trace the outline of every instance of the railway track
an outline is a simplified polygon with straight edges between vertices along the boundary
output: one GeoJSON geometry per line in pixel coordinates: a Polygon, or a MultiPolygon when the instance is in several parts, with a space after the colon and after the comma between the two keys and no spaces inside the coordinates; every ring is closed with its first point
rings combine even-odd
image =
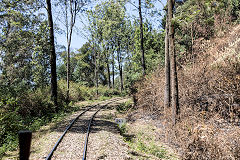
{"type": "MultiPolygon", "coordinates": [[[[95,116],[101,109],[110,104],[119,101],[123,99],[121,98],[115,98],[113,99],[107,100],[103,102],[101,102],[92,106],[87,107],[84,111],[83,111],[75,118],[74,118],[66,128],[55,144],[54,146],[48,155],[45,159],[45,160],[58,159],[55,157],[54,159],[55,154],[54,154],[60,144],[63,140],[67,133],[72,131],[75,132],[80,130],[85,133],[85,138],[80,140],[85,142],[83,146],[77,146],[77,148],[81,148],[81,150],[83,149],[82,154],[82,160],[84,160],[86,159],[87,151],[88,139],[90,132],[91,126],[95,116]],[[89,119],[84,123],[86,124],[78,126],[80,125],[76,124],[79,123],[84,120],[81,119],[81,116],[82,117],[88,113],[89,115],[84,119],[89,119]]],[[[79,154],[81,151],[78,152],[79,154]]]]}

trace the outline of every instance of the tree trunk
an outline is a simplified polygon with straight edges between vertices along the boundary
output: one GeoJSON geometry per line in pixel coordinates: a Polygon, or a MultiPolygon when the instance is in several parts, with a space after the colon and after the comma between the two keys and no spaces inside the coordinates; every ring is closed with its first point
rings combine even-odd
{"type": "Polygon", "coordinates": [[[51,7],[51,0],[46,0],[47,6],[48,20],[50,36],[50,57],[51,73],[51,97],[54,102],[54,104],[56,107],[56,112],[58,111],[57,102],[57,81],[56,64],[56,55],[55,51],[54,36],[53,23],[51,7]]]}
{"type": "Polygon", "coordinates": [[[67,37],[67,44],[68,42],[67,47],[67,96],[66,101],[69,102],[69,92],[70,86],[69,84],[71,79],[70,64],[70,53],[71,41],[72,37],[73,29],[76,19],[77,12],[75,7],[75,10],[73,10],[73,7],[72,0],[70,0],[70,10],[71,16],[70,25],[70,29],[68,32],[68,22],[67,17],[68,19],[67,12],[67,1],[66,4],[66,21],[67,37]],[[69,32],[70,30],[70,34],[69,32]]]}
{"type": "Polygon", "coordinates": [[[120,79],[121,89],[120,87],[121,93],[124,89],[123,84],[123,73],[122,64],[120,67],[120,79]]]}
{"type": "Polygon", "coordinates": [[[123,89],[123,78],[122,71],[121,58],[121,54],[120,50],[121,52],[120,47],[120,41],[118,44],[118,49],[117,53],[118,51],[117,56],[119,69],[120,79],[120,90],[122,93],[123,89]]]}
{"type": "MultiPolygon", "coordinates": [[[[67,7],[68,5],[67,0],[65,0],[65,4],[66,16],[65,14],[66,18],[65,16],[66,20],[66,24],[67,36],[67,88],[66,101],[68,104],[69,100],[69,86],[70,88],[69,83],[70,67],[70,45],[69,41],[70,43],[69,38],[69,30],[68,26],[69,28],[68,23],[68,7],[67,7]]],[[[71,4],[71,1],[70,2],[71,4]]]]}
{"type": "Polygon", "coordinates": [[[95,68],[94,67],[95,73],[95,81],[96,93],[97,98],[98,96],[98,68],[97,57],[98,59],[97,55],[98,55],[96,51],[95,52],[95,58],[94,62],[95,68]]]}
{"type": "Polygon", "coordinates": [[[114,81],[115,76],[114,78],[114,51],[112,51],[112,88],[114,91],[115,86],[114,81]]]}
{"type": "Polygon", "coordinates": [[[105,57],[105,62],[107,66],[107,71],[108,85],[109,90],[111,88],[111,84],[110,71],[109,58],[109,47],[107,47],[105,57]]]}
{"type": "Polygon", "coordinates": [[[174,40],[174,24],[172,23],[173,13],[173,7],[174,5],[172,0],[168,0],[168,15],[169,33],[169,46],[170,62],[170,66],[171,72],[170,70],[171,76],[171,82],[172,100],[172,118],[173,124],[176,124],[176,120],[178,115],[179,115],[180,110],[179,105],[178,86],[177,72],[176,67],[176,58],[174,40]]]}
{"type": "Polygon", "coordinates": [[[164,104],[165,108],[171,107],[170,106],[170,67],[169,50],[169,46],[168,31],[169,33],[168,24],[168,15],[166,18],[165,37],[165,89],[164,100],[164,104]]]}
{"type": "Polygon", "coordinates": [[[142,19],[141,4],[141,0],[139,0],[139,9],[138,7],[139,11],[140,25],[140,32],[141,46],[142,57],[141,58],[142,62],[143,76],[145,76],[146,72],[145,58],[144,49],[143,34],[143,28],[142,19]]]}
{"type": "Polygon", "coordinates": [[[108,81],[108,88],[110,89],[111,88],[111,84],[110,71],[109,61],[107,59],[107,67],[108,81]]]}

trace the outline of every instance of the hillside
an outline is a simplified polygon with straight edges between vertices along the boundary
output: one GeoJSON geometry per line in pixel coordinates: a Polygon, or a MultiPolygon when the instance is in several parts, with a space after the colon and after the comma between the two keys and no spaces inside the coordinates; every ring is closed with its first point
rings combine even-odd
{"type": "MultiPolygon", "coordinates": [[[[126,118],[121,120],[122,125],[117,128],[128,152],[133,159],[214,159],[240,159],[239,147],[240,105],[240,0],[157,0],[112,0],[90,1],[50,1],[2,0],[0,7],[0,131],[0,159],[12,151],[17,151],[20,146],[21,139],[17,133],[22,130],[28,130],[33,133],[38,132],[41,127],[60,121],[74,112],[81,110],[81,106],[75,106],[82,101],[90,101],[97,102],[116,97],[133,96],[134,106],[131,101],[112,107],[119,113],[119,117],[110,115],[105,118],[126,118]]],[[[117,154],[107,157],[99,154],[99,159],[117,159],[117,154]]],[[[90,124],[97,111],[89,112],[90,124]]],[[[117,121],[112,120],[111,124],[117,127],[117,121]]],[[[72,148],[76,148],[75,144],[70,142],[72,148]]],[[[112,126],[107,122],[106,129],[112,126]]],[[[75,151],[69,151],[76,156],[75,151]]],[[[101,124],[95,123],[101,128],[101,124]]],[[[85,129],[86,125],[81,125],[85,129]]]]}
{"type": "Polygon", "coordinates": [[[201,38],[194,41],[194,52],[192,57],[178,67],[179,88],[180,100],[180,119],[176,125],[172,126],[169,122],[171,119],[171,112],[169,108],[164,111],[164,85],[165,81],[163,68],[158,70],[138,85],[138,91],[136,95],[138,109],[148,113],[158,115],[159,119],[163,125],[160,128],[159,135],[164,135],[161,140],[175,147],[183,159],[240,159],[240,153],[239,147],[240,143],[240,83],[240,24],[232,27],[221,37],[214,37],[209,40],[201,38]]]}

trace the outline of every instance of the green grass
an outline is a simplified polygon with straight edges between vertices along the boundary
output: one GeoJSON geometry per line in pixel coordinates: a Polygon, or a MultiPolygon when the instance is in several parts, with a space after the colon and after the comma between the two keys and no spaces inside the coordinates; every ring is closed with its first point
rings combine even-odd
{"type": "Polygon", "coordinates": [[[153,137],[150,136],[152,135],[147,135],[143,132],[139,132],[135,135],[129,135],[128,132],[128,128],[127,124],[125,124],[120,127],[119,126],[120,132],[120,133],[123,137],[123,140],[128,143],[128,144],[133,151],[142,153],[162,159],[169,159],[170,156],[166,149],[162,146],[157,145],[156,142],[153,137]]]}
{"type": "Polygon", "coordinates": [[[132,100],[129,100],[125,102],[120,104],[121,105],[118,105],[116,109],[118,112],[119,113],[125,113],[129,110],[132,109],[133,105],[133,104],[132,100]]]}

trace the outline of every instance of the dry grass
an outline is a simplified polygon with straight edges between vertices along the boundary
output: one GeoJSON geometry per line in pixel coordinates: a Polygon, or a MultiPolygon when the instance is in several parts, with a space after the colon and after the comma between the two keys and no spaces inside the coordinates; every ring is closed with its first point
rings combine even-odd
{"type": "Polygon", "coordinates": [[[164,112],[163,102],[164,92],[164,72],[162,68],[137,85],[138,91],[136,95],[138,108],[153,114],[158,114],[160,119],[165,122],[164,129],[166,142],[175,146],[184,159],[240,159],[240,103],[240,25],[233,27],[232,32],[221,38],[216,38],[208,41],[202,40],[196,41],[195,55],[194,58],[187,61],[178,69],[179,82],[180,106],[181,108],[180,119],[175,126],[171,126],[171,117],[169,109],[164,112]]]}

